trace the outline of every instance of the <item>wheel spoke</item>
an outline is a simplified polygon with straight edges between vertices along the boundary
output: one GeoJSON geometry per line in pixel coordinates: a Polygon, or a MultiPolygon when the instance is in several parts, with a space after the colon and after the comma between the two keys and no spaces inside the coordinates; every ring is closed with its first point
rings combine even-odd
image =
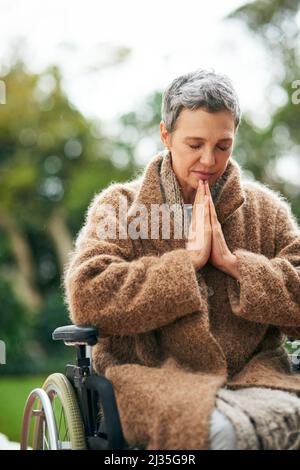
{"type": "Polygon", "coordinates": [[[46,449],[49,450],[49,445],[47,437],[45,436],[46,449]]]}
{"type": "Polygon", "coordinates": [[[63,414],[64,416],[63,408],[62,406],[60,410],[59,423],[58,428],[60,432],[61,426],[61,421],[63,414]]]}
{"type": "Polygon", "coordinates": [[[55,419],[57,426],[57,431],[59,447],[61,449],[71,449],[71,444],[69,436],[69,432],[64,409],[62,404],[59,399],[58,395],[55,392],[53,400],[53,408],[55,419]]]}
{"type": "Polygon", "coordinates": [[[63,413],[64,419],[64,421],[65,431],[64,439],[65,441],[68,436],[68,427],[66,421],[65,413],[63,413]]]}
{"type": "Polygon", "coordinates": [[[45,420],[43,420],[43,450],[45,450],[45,443],[46,445],[46,450],[49,450],[49,445],[48,440],[46,436],[47,436],[47,429],[45,420]]]}
{"type": "Polygon", "coordinates": [[[61,432],[60,434],[61,427],[62,415],[64,414],[63,411],[63,409],[61,405],[60,414],[59,420],[58,431],[58,435],[59,439],[60,437],[61,432]]]}

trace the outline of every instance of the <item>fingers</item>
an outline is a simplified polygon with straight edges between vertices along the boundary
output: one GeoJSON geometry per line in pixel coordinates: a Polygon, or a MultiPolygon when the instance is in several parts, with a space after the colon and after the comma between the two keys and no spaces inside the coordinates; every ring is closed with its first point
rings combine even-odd
{"type": "Polygon", "coordinates": [[[211,224],[210,215],[210,202],[208,197],[206,194],[205,207],[205,225],[209,225],[211,224]]]}
{"type": "Polygon", "coordinates": [[[206,179],[203,183],[204,188],[205,192],[206,197],[207,195],[208,201],[208,205],[209,219],[211,225],[212,223],[212,218],[211,211],[212,213],[210,206],[211,208],[211,195],[209,185],[207,180],[206,179]]]}
{"type": "MultiPolygon", "coordinates": [[[[194,204],[193,209],[193,216],[192,223],[190,226],[187,249],[199,251],[205,248],[210,243],[211,239],[211,233],[212,231],[210,219],[210,208],[208,195],[203,194],[203,202],[199,202],[194,204]]],[[[203,190],[205,190],[203,182],[202,184],[203,190]]]]}
{"type": "Polygon", "coordinates": [[[204,183],[205,194],[207,194],[210,198],[211,196],[211,194],[209,185],[208,180],[205,180],[204,183]]]}
{"type": "Polygon", "coordinates": [[[204,225],[205,217],[207,210],[209,211],[209,206],[208,201],[201,202],[194,204],[193,209],[193,210],[192,231],[198,233],[204,225]]]}
{"type": "Polygon", "coordinates": [[[210,208],[211,220],[211,224],[216,226],[216,225],[220,224],[219,223],[216,212],[214,204],[211,198],[210,199],[210,208]]]}
{"type": "MultiPolygon", "coordinates": [[[[189,249],[196,250],[200,251],[203,245],[203,241],[204,233],[203,235],[204,217],[204,204],[198,203],[193,211],[194,213],[194,218],[190,227],[188,237],[189,245],[189,249]]],[[[209,211],[209,207],[205,209],[209,211]]],[[[208,202],[207,200],[206,205],[207,207],[208,202]]]]}
{"type": "Polygon", "coordinates": [[[202,205],[204,204],[205,188],[203,183],[202,180],[199,180],[198,186],[193,206],[192,215],[192,230],[195,232],[196,228],[197,212],[199,215],[199,209],[198,211],[200,203],[202,205]]]}
{"type": "Polygon", "coordinates": [[[194,203],[196,204],[199,203],[204,203],[205,189],[205,187],[202,180],[200,179],[199,181],[197,190],[194,203]]]}
{"type": "Polygon", "coordinates": [[[211,220],[211,224],[214,225],[218,225],[219,222],[217,216],[214,204],[212,198],[208,182],[206,179],[204,186],[205,188],[205,194],[207,194],[209,198],[209,203],[211,220]]]}

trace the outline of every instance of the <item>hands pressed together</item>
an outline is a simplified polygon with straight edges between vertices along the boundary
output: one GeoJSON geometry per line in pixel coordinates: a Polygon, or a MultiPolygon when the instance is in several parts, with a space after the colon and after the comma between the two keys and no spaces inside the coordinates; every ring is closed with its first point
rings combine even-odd
{"type": "Polygon", "coordinates": [[[239,274],[237,266],[237,258],[229,249],[225,240],[221,225],[218,219],[210,191],[208,181],[199,180],[199,183],[193,206],[191,225],[190,224],[188,239],[186,247],[193,262],[195,269],[199,269],[209,262],[217,268],[239,280],[239,274]]]}

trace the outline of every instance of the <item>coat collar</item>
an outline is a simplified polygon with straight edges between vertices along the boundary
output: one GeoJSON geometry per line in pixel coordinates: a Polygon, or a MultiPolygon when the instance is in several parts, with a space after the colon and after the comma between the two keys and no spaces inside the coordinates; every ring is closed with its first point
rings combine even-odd
{"type": "MultiPolygon", "coordinates": [[[[222,177],[224,181],[216,199],[214,202],[218,219],[222,226],[226,221],[245,201],[245,192],[241,182],[242,174],[242,170],[238,163],[230,157],[222,177]]],[[[135,209],[135,205],[145,205],[148,214],[151,214],[151,204],[166,204],[166,198],[161,176],[161,167],[163,160],[168,155],[168,151],[161,151],[154,156],[148,163],[139,179],[139,185],[138,190],[130,210],[130,212],[135,209]]],[[[174,224],[171,219],[171,240],[167,240],[176,248],[185,247],[185,239],[174,239],[174,224]]]]}

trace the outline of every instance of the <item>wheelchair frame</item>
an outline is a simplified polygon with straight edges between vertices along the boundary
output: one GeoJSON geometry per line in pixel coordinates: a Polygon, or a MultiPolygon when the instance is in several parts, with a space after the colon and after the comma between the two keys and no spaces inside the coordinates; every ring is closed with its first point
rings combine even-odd
{"type": "MultiPolygon", "coordinates": [[[[104,375],[97,375],[93,372],[91,354],[91,347],[97,343],[98,330],[93,327],[80,327],[73,325],[56,328],[52,335],[53,340],[63,340],[66,345],[75,346],[77,351],[76,364],[66,364],[65,376],[74,391],[84,428],[87,450],[121,450],[130,449],[123,435],[118,409],[112,384],[104,375]],[[102,415],[99,420],[99,402],[101,405],[102,415]]],[[[30,421],[30,417],[38,417],[46,420],[49,436],[50,449],[59,450],[55,419],[49,398],[45,390],[41,388],[32,391],[28,397],[25,405],[21,435],[21,450],[27,449],[30,421]],[[32,409],[37,397],[40,401],[42,407],[38,410],[32,409]]]]}

